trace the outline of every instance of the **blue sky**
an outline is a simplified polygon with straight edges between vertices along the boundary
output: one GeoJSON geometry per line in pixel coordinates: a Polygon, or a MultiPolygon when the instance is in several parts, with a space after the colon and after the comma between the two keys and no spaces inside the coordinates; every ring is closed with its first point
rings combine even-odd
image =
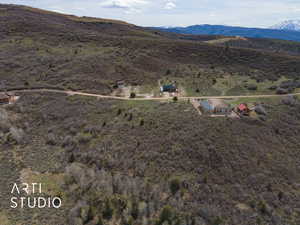
{"type": "Polygon", "coordinates": [[[184,26],[198,24],[216,24],[253,27],[268,27],[288,19],[300,19],[300,0],[0,0],[1,3],[7,3],[27,5],[39,8],[70,14],[81,16],[90,16],[103,18],[118,19],[139,25],[146,26],[184,26]]]}

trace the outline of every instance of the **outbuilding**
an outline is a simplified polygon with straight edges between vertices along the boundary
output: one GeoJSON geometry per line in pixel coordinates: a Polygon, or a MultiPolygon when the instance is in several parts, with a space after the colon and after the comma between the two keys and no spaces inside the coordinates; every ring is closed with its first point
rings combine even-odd
{"type": "Polygon", "coordinates": [[[116,82],[114,86],[114,88],[124,88],[125,86],[125,81],[123,80],[120,80],[116,81],[116,82]]]}

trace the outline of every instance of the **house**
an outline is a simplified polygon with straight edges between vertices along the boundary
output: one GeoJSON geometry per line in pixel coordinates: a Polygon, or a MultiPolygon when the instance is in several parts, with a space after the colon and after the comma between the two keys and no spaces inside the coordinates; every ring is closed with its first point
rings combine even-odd
{"type": "Polygon", "coordinates": [[[17,101],[19,97],[20,96],[13,95],[15,94],[7,93],[0,93],[0,104],[11,104],[17,101]]]}
{"type": "Polygon", "coordinates": [[[238,113],[246,115],[247,114],[250,112],[250,109],[249,109],[247,104],[245,103],[241,103],[243,104],[239,104],[237,107],[237,111],[238,113]]]}
{"type": "Polygon", "coordinates": [[[168,84],[170,85],[165,85],[161,86],[160,90],[162,91],[160,92],[167,92],[171,93],[178,92],[178,90],[176,86],[172,84],[168,84]]]}
{"type": "Polygon", "coordinates": [[[202,113],[207,114],[228,115],[232,112],[232,110],[229,104],[226,104],[223,100],[219,99],[210,99],[208,100],[202,100],[198,103],[200,103],[200,106],[199,107],[202,112],[202,113]]]}
{"type": "Polygon", "coordinates": [[[0,104],[9,104],[10,100],[10,96],[6,94],[0,94],[0,104]]]}
{"type": "Polygon", "coordinates": [[[203,100],[199,102],[200,104],[199,109],[200,107],[200,110],[204,113],[212,113],[214,108],[213,107],[208,100],[203,100]]]}

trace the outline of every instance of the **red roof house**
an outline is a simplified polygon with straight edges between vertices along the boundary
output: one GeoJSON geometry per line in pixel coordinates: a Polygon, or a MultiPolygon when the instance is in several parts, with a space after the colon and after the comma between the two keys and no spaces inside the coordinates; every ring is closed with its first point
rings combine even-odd
{"type": "Polygon", "coordinates": [[[241,103],[243,104],[240,104],[237,108],[238,112],[241,113],[248,113],[250,111],[247,105],[248,104],[241,103]]]}

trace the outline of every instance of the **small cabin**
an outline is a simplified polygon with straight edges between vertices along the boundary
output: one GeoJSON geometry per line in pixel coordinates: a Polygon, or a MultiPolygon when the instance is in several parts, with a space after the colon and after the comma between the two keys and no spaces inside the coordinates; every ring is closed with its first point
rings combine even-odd
{"type": "Polygon", "coordinates": [[[172,84],[168,84],[170,85],[165,85],[161,86],[160,90],[162,91],[160,92],[167,92],[171,93],[178,92],[178,90],[176,86],[172,84]]]}

